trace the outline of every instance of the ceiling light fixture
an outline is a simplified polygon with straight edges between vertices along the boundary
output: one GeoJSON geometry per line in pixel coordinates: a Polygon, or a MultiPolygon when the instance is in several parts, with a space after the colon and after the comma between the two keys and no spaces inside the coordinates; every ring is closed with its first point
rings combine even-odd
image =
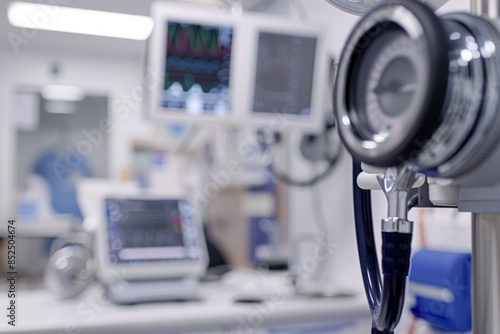
{"type": "Polygon", "coordinates": [[[153,29],[154,23],[151,17],[119,13],[57,6],[45,5],[35,3],[11,2],[8,8],[8,19],[11,25],[22,28],[26,28],[53,31],[119,38],[137,40],[146,40],[150,35],[153,29]]]}

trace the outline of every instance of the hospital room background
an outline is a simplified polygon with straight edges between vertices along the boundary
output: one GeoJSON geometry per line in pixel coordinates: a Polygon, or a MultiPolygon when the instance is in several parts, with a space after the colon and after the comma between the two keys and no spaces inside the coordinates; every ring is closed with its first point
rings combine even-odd
{"type": "MultiPolygon", "coordinates": [[[[266,53],[257,52],[249,28],[234,29],[232,46],[231,74],[231,103],[212,106],[216,117],[206,117],[197,111],[176,117],[166,117],[153,103],[156,92],[148,88],[150,83],[165,79],[155,69],[157,46],[151,47],[158,25],[148,39],[127,39],[14,27],[7,16],[12,1],[0,2],[0,227],[2,275],[8,278],[8,220],[16,220],[16,280],[18,317],[15,329],[2,319],[0,333],[69,333],[65,319],[74,319],[79,333],[363,333],[371,322],[360,273],[353,219],[351,158],[338,139],[331,100],[336,67],[346,38],[359,17],[341,11],[322,0],[164,1],[160,6],[151,0],[137,1],[57,0],[45,4],[153,17],[155,23],[163,4],[167,18],[169,5],[188,17],[192,5],[193,21],[200,17],[200,7],[238,21],[239,15],[247,16],[248,26],[286,27],[290,33],[320,27],[322,45],[313,57],[322,64],[309,83],[317,117],[307,124],[279,117],[255,117],[243,111],[235,117],[226,117],[227,110],[245,109],[249,102],[247,83],[253,81],[252,64],[266,63],[266,53]],[[108,193],[115,195],[117,205],[131,199],[175,197],[188,201],[195,209],[210,258],[196,287],[201,293],[196,302],[142,302],[120,303],[121,296],[101,297],[92,317],[73,313],[100,285],[94,277],[82,293],[62,289],[47,272],[58,266],[50,258],[66,245],[84,244],[97,271],[103,270],[97,259],[101,251],[95,244],[103,241],[97,236],[103,217],[94,217],[108,193]],[[263,306],[270,294],[286,286],[286,301],[275,305],[243,332],[238,319],[263,306]],[[185,327],[168,327],[168,312],[178,312],[185,308],[185,327]],[[236,302],[210,306],[219,290],[230,290],[236,302]],[[318,247],[328,252],[324,258],[313,259],[318,247]],[[235,38],[237,33],[247,34],[249,38],[235,38]],[[211,308],[212,315],[200,309],[211,308]]],[[[470,215],[451,209],[412,209],[410,216],[415,222],[414,253],[424,248],[461,253],[471,252],[470,215]]],[[[424,320],[415,318],[411,310],[413,294],[410,288],[404,315],[396,333],[441,333],[424,320]]],[[[372,192],[376,232],[388,208],[382,192],[372,192]]],[[[439,9],[439,13],[469,9],[469,1],[453,0],[439,9]]],[[[2,279],[0,310],[8,308],[7,281],[2,279]]],[[[163,94],[164,107],[176,108],[168,94],[163,94]]],[[[154,295],[158,288],[145,285],[139,287],[154,295]]],[[[294,67],[309,66],[303,59],[294,67]]],[[[280,41],[268,40],[269,48],[280,41]]],[[[186,289],[187,280],[176,289],[186,289]]],[[[258,80],[275,80],[271,75],[258,80]]],[[[176,29],[189,29],[180,23],[176,29]]]]}

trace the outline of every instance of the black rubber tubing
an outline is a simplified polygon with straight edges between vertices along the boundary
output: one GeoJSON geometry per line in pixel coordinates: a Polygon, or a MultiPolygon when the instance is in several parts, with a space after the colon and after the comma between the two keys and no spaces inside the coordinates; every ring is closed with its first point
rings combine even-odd
{"type": "Polygon", "coordinates": [[[363,190],[357,186],[357,177],[362,171],[360,163],[353,161],[353,197],[356,234],[359,258],[366,295],[372,315],[372,334],[393,334],[403,312],[406,281],[410,264],[412,234],[383,232],[382,237],[383,241],[382,248],[383,256],[382,261],[383,279],[379,268],[373,224],[370,190],[363,190]]]}

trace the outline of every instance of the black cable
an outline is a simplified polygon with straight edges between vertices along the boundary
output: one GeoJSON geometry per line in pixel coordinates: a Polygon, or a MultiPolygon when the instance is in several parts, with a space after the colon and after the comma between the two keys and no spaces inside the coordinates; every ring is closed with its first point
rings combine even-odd
{"type": "Polygon", "coordinates": [[[412,234],[392,232],[382,232],[383,243],[382,247],[383,255],[382,260],[383,282],[379,267],[373,225],[370,191],[361,189],[357,185],[357,177],[362,171],[360,164],[353,161],[353,193],[356,234],[359,258],[366,294],[372,314],[372,334],[393,334],[394,330],[400,319],[403,310],[406,279],[409,270],[412,234]]]}
{"type": "Polygon", "coordinates": [[[369,305],[372,310],[377,306],[378,302],[381,298],[382,287],[374,233],[372,224],[373,218],[372,219],[371,195],[370,191],[361,189],[357,185],[357,177],[362,171],[360,164],[353,162],[353,193],[355,224],[359,258],[362,271],[363,280],[365,284],[365,290],[368,299],[369,305]]]}
{"type": "MultiPolygon", "coordinates": [[[[273,158],[267,168],[274,177],[288,185],[300,187],[310,187],[324,180],[331,175],[337,164],[342,153],[342,143],[339,141],[334,155],[324,159],[328,164],[326,168],[323,172],[308,179],[300,180],[294,178],[282,171],[278,169],[273,158]]],[[[263,131],[257,131],[257,142],[258,150],[264,153],[273,145],[276,145],[281,140],[281,136],[277,133],[267,134],[263,131]],[[273,138],[270,140],[271,134],[273,138]]],[[[333,124],[329,123],[325,124],[325,131],[324,135],[326,135],[336,127],[333,118],[333,124]]]]}

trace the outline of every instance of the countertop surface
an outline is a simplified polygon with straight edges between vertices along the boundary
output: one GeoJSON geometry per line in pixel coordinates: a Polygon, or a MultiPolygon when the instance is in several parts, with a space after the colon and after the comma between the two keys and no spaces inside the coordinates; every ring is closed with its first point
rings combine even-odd
{"type": "Polygon", "coordinates": [[[222,329],[235,330],[239,333],[253,333],[255,328],[290,325],[303,323],[344,322],[370,318],[368,307],[364,296],[316,298],[295,295],[281,275],[255,275],[251,278],[247,273],[238,277],[234,275],[221,281],[201,284],[200,301],[155,303],[131,305],[115,305],[107,299],[101,287],[93,286],[76,299],[63,301],[57,299],[46,290],[19,291],[16,299],[16,327],[7,326],[5,319],[0,325],[0,333],[49,333],[53,334],[68,333],[169,333],[207,331],[216,330],[220,333],[227,333],[222,329]],[[255,297],[263,302],[235,302],[238,298],[249,299],[255,297]]]}

